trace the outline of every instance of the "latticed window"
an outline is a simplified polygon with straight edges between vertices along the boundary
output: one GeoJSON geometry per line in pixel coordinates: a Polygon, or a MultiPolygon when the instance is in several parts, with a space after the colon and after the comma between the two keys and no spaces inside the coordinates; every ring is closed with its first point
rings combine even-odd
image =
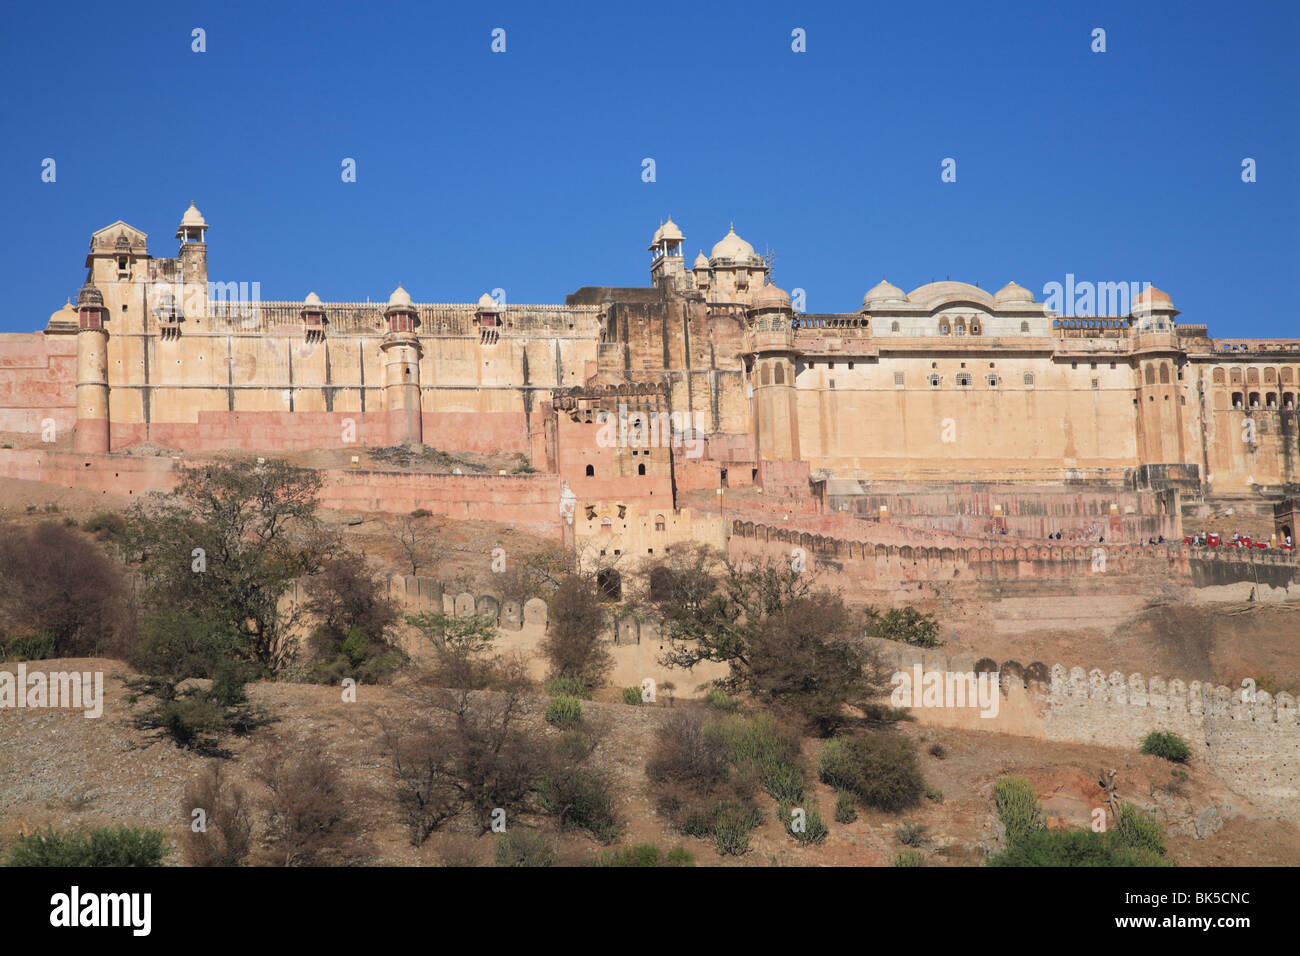
{"type": "Polygon", "coordinates": [[[956,380],[958,386],[966,387],[971,385],[972,381],[971,374],[962,372],[964,373],[957,373],[956,380]]]}
{"type": "Polygon", "coordinates": [[[929,377],[929,384],[933,387],[938,387],[941,382],[940,376],[936,373],[932,373],[929,377]]]}
{"type": "Polygon", "coordinates": [[[1027,387],[1033,387],[1035,383],[1033,373],[1027,372],[1024,375],[1024,385],[1027,387]]]}

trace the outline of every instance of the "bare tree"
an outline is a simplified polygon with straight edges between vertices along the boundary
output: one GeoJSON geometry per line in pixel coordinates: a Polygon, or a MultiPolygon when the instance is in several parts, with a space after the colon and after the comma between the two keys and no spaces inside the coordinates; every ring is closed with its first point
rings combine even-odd
{"type": "Polygon", "coordinates": [[[412,576],[418,575],[422,567],[427,567],[433,560],[435,549],[435,540],[434,529],[429,518],[405,514],[389,525],[390,536],[396,542],[404,566],[410,566],[412,576]]]}

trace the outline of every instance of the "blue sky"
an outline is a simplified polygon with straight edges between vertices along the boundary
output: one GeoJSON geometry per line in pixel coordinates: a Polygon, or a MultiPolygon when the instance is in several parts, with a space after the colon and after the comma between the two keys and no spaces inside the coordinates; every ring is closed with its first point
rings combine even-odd
{"type": "Polygon", "coordinates": [[[1216,336],[1300,336],[1293,299],[1300,256],[1300,91],[1295,54],[1300,4],[1116,3],[660,4],[219,3],[88,5],[79,13],[8,3],[0,19],[0,264],[7,296],[0,331],[33,331],[80,286],[89,234],[120,218],[148,232],[153,255],[175,255],[174,230],[191,199],[208,219],[210,280],[260,282],[263,298],[383,299],[400,280],[418,301],[469,301],[500,286],[510,302],[558,302],[581,285],[647,285],[649,236],[667,213],[684,229],[689,259],[724,236],[730,223],[760,251],[774,250],[778,285],[806,289],[808,311],[853,311],[882,274],[906,289],[945,276],[996,289],[1013,279],[1038,293],[1052,280],[1150,282],[1170,293],[1185,322],[1206,322],[1216,336]],[[941,161],[956,159],[957,182],[940,182],[941,161]],[[357,182],[341,182],[343,158],[357,160],[357,182]],[[1241,182],[1244,157],[1257,160],[1257,182],[1241,182]],[[206,30],[206,53],[191,52],[193,28],[206,30]],[[43,158],[56,159],[56,182],[41,182],[43,158]],[[490,51],[495,27],[506,29],[506,53],[490,51]],[[1106,29],[1106,53],[1090,51],[1095,27],[1106,29]],[[806,30],[807,53],[791,51],[793,29],[806,30]],[[656,182],[642,182],[643,158],[656,160],[656,182]]]}

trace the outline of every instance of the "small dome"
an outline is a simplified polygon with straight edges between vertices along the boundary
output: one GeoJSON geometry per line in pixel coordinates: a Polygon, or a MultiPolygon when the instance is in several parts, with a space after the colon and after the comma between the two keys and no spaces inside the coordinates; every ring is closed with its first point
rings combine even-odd
{"type": "Polygon", "coordinates": [[[101,292],[94,286],[92,282],[88,281],[79,292],[78,305],[87,307],[98,308],[103,308],[103,297],[101,292]]]}
{"type": "Polygon", "coordinates": [[[862,307],[867,308],[887,304],[901,304],[909,301],[908,296],[899,288],[891,284],[882,275],[882,280],[865,294],[862,307]]]}
{"type": "Polygon", "coordinates": [[[694,261],[693,266],[694,269],[707,269],[709,264],[708,259],[706,258],[701,250],[694,261]]]}
{"type": "Polygon", "coordinates": [[[307,295],[304,301],[304,305],[315,306],[322,306],[323,304],[318,295],[313,291],[307,295]]]}
{"type": "Polygon", "coordinates": [[[408,292],[399,284],[399,285],[390,296],[387,303],[388,306],[409,306],[413,303],[408,292]]]}
{"type": "Polygon", "coordinates": [[[994,295],[994,301],[998,303],[1023,302],[1034,303],[1033,293],[1013,281],[1011,281],[994,295]]]}
{"type": "Polygon", "coordinates": [[[490,294],[485,292],[478,301],[477,308],[479,312],[495,312],[500,311],[499,306],[490,294]]]}
{"type": "Polygon", "coordinates": [[[186,226],[193,226],[206,227],[206,223],[201,213],[196,207],[193,200],[181,219],[181,225],[186,226]]]}
{"type": "Polygon", "coordinates": [[[57,311],[51,314],[49,318],[49,325],[57,325],[69,323],[76,324],[78,321],[78,312],[69,299],[64,306],[57,311]]]}
{"type": "Polygon", "coordinates": [[[1155,307],[1172,307],[1171,297],[1168,294],[1158,289],[1152,285],[1148,285],[1134,298],[1134,305],[1140,304],[1149,305],[1155,307]]]}
{"type": "Polygon", "coordinates": [[[670,216],[666,222],[662,224],[658,238],[659,240],[680,241],[685,238],[680,229],[672,220],[670,216]]]}
{"type": "Polygon", "coordinates": [[[756,305],[765,304],[776,304],[786,306],[790,305],[790,297],[787,292],[771,284],[766,284],[755,293],[754,301],[756,305]]]}
{"type": "Polygon", "coordinates": [[[734,223],[728,234],[711,249],[711,258],[741,259],[755,257],[754,247],[734,233],[734,223]]]}

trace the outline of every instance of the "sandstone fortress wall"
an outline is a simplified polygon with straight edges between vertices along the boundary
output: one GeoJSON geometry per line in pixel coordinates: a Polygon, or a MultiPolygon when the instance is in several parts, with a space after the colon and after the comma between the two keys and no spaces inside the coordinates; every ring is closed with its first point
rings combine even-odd
{"type": "MultiPolygon", "coordinates": [[[[968,719],[966,726],[1084,744],[1100,743],[1137,750],[1146,735],[1156,730],[1176,733],[1192,747],[1194,761],[1202,762],[1232,787],[1266,809],[1280,814],[1292,812],[1300,790],[1300,720],[1293,695],[1242,687],[1232,688],[1195,680],[1123,673],[1039,663],[978,661],[970,654],[949,655],[939,650],[926,650],[884,641],[873,641],[883,662],[902,670],[920,664],[925,670],[946,673],[999,671],[1002,693],[1008,702],[1026,699],[1031,713],[1017,713],[1012,705],[1002,720],[968,719]]],[[[922,707],[915,712],[923,720],[932,715],[922,707]]]]}
{"type": "MultiPolygon", "coordinates": [[[[649,387],[632,402],[697,421],[707,436],[708,458],[738,477],[763,471],[769,482],[798,481],[802,466],[817,477],[868,481],[1093,482],[1200,493],[1284,496],[1300,485],[1300,339],[1210,339],[1205,326],[1180,323],[1169,296],[1152,287],[1122,298],[1123,315],[1062,315],[1013,282],[994,293],[958,281],[933,282],[908,292],[881,280],[852,312],[796,313],[789,295],[768,282],[770,265],[733,231],[686,267],[682,231],[669,220],[651,243],[651,285],[645,288],[582,287],[561,304],[521,305],[483,296],[477,304],[419,303],[400,287],[384,302],[269,301],[251,284],[209,282],[207,223],[192,205],[177,230],[178,252],[172,259],[151,255],[146,234],[121,220],[93,233],[82,290],[36,334],[0,336],[0,430],[31,439],[45,420],[75,430],[77,451],[106,454],[146,442],[180,451],[291,449],[422,442],[450,452],[509,452],[561,471],[595,448],[582,404],[559,399],[585,389],[649,387]]],[[[606,455],[594,477],[612,479],[627,467],[626,455],[606,455]]],[[[680,469],[685,484],[718,473],[684,459],[680,469]]]]}

